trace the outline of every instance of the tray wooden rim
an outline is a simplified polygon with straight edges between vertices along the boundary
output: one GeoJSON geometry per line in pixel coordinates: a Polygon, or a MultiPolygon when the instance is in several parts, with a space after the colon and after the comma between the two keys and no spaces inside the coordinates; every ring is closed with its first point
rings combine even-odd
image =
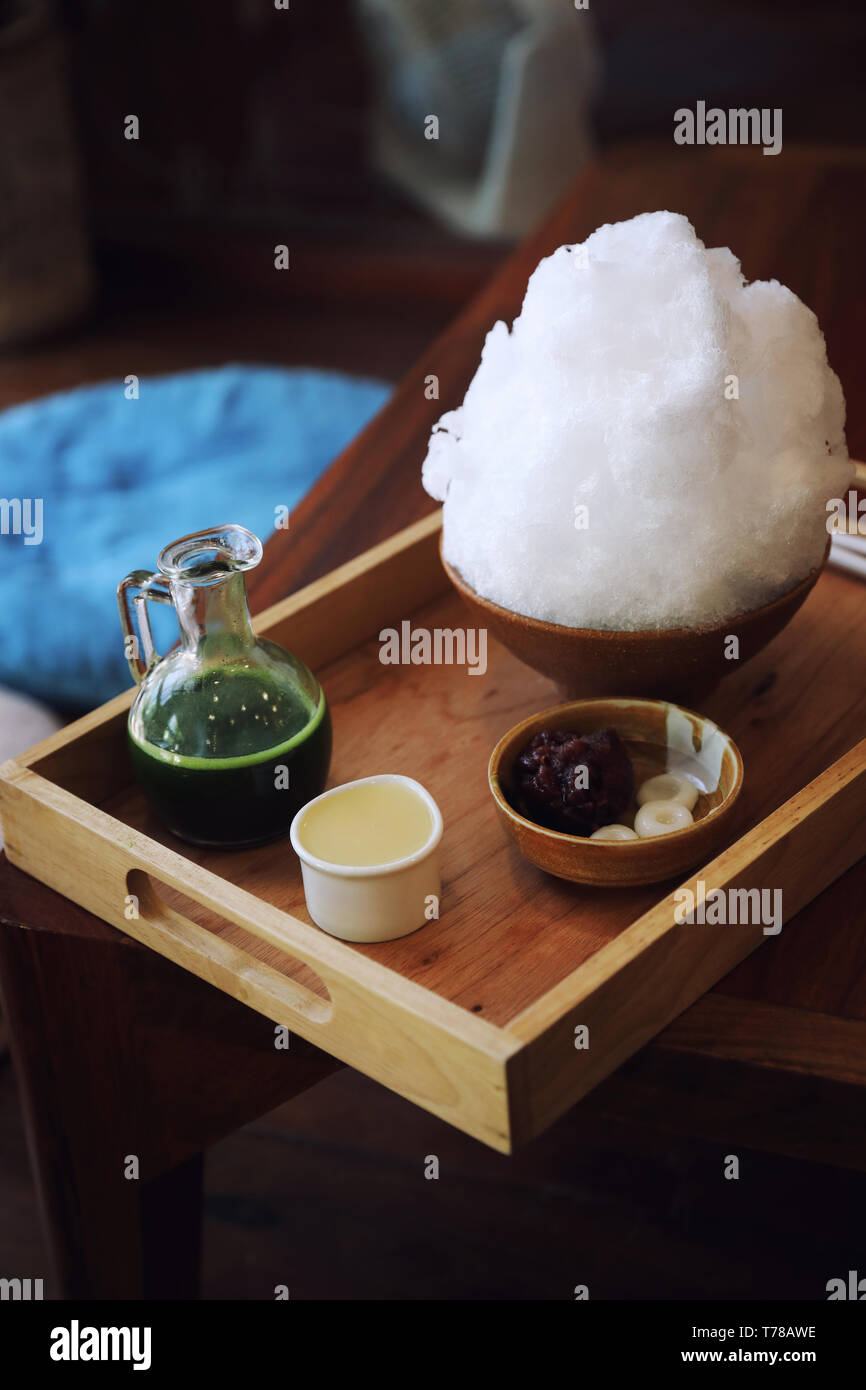
{"type": "MultiPolygon", "coordinates": [[[[866,786],[866,740],[862,741],[805,787],[663,898],[506,1024],[493,1024],[141,833],[52,780],[51,768],[64,766],[80,744],[124,717],[135,693],[134,687],[0,767],[0,803],[11,861],[125,932],[501,1151],[540,1132],[766,939],[758,926],[733,937],[726,928],[688,928],[690,939],[674,921],[675,893],[682,887],[728,888],[766,863],[789,881],[785,921],[866,852],[866,830],[855,815],[866,786]],[[308,965],[323,981],[333,1002],[330,1009],[310,990],[252,957],[161,904],[155,893],[141,919],[127,922],[119,911],[118,876],[126,889],[131,873],[151,875],[308,965]],[[604,1011],[623,1006],[640,985],[634,975],[642,966],[652,978],[671,951],[672,933],[678,938],[676,972],[626,1040],[602,1056],[574,1049],[574,1019],[604,1030],[604,1011]],[[82,855],[99,852],[113,896],[85,874],[69,876],[47,850],[54,843],[82,855]],[[833,824],[834,846],[816,865],[808,853],[816,821],[833,824]],[[393,1026],[410,1054],[405,1064],[385,1053],[380,1036],[393,1026]],[[850,835],[837,834],[850,821],[850,835]]],[[[320,668],[389,625],[396,601],[405,615],[450,589],[437,552],[442,512],[435,512],[259,614],[255,629],[276,636],[320,668]]]]}

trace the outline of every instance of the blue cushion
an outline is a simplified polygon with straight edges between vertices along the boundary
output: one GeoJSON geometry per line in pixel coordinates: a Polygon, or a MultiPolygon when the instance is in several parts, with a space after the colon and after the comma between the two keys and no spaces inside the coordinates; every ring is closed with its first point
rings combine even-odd
{"type": "MultiPolygon", "coordinates": [[[[98,704],[130,684],[114,597],[118,581],[131,569],[155,569],[158,550],[183,534],[228,521],[240,522],[266,540],[273,532],[277,507],[294,507],[331,461],[383,404],[390,390],[384,383],[317,371],[232,366],[161,378],[141,378],[139,399],[127,399],[123,382],[100,384],[34,401],[0,413],[0,499],[42,499],[42,542],[27,544],[26,534],[14,534],[14,513],[0,506],[0,681],[1,684],[73,710],[98,704]]],[[[171,613],[151,604],[155,632],[165,645],[177,636],[164,626],[171,613]]]]}

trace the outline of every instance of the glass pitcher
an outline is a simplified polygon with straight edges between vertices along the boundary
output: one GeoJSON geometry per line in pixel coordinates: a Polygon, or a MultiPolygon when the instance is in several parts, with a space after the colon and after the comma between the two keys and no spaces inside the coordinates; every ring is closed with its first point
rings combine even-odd
{"type": "Polygon", "coordinates": [[[263,552],[260,540],[241,525],[230,524],[185,536],[164,548],[158,558],[158,572],[134,571],[119,584],[117,594],[128,662],[139,689],[128,716],[128,742],[135,775],[153,808],[173,834],[199,845],[234,846],[257,843],[287,833],[296,810],[324,789],[331,756],[331,720],[320,682],[298,658],[252,632],[243,573],[257,565],[263,552]],[[173,605],[180,625],[181,644],[164,657],[155,651],[147,608],[148,600],[173,605]],[[137,634],[130,602],[137,613],[137,634]]]}

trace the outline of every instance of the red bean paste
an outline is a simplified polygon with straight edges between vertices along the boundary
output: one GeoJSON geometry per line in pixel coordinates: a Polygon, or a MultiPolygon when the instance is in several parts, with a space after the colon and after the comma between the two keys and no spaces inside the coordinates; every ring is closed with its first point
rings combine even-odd
{"type": "Polygon", "coordinates": [[[634,775],[630,760],[621,739],[613,728],[582,735],[572,732],[546,730],[533,735],[516,759],[513,775],[517,811],[546,828],[587,837],[599,827],[614,823],[630,803],[634,793],[634,775]]]}

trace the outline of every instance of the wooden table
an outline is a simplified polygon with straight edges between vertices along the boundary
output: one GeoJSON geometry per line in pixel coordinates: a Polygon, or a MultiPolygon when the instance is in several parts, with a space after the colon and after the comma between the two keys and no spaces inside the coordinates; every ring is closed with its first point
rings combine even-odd
{"type": "MultiPolygon", "coordinates": [[[[30,1148],[59,1288],[68,1297],[190,1296],[195,1289],[202,1151],[214,1140],[329,1074],[339,1064],[296,1038],[289,1052],[275,1052],[271,1024],[18,872],[0,863],[0,980],[23,1097],[30,1148]],[[131,1154],[139,1159],[140,1179],[123,1177],[131,1154]]],[[[866,457],[866,402],[857,391],[861,347],[866,335],[866,272],[861,231],[866,215],[866,157],[852,152],[789,149],[771,160],[756,150],[692,150],[646,145],[616,151],[584,173],[565,202],[520,249],[407,375],[389,406],[331,468],[293,516],[289,533],[277,532],[251,585],[254,607],[263,607],[432,509],[418,476],[429,428],[441,411],[459,402],[476,364],[485,332],[498,317],[513,318],[534,264],[558,244],[583,238],[599,224],[661,207],[687,212],[707,244],[734,246],[749,278],[779,277],[816,310],[848,398],[850,452],[866,457]],[[438,377],[439,399],[427,399],[425,380],[438,377]]],[[[583,1103],[687,1134],[807,1158],[854,1168],[866,1167],[866,863],[861,863],[799,914],[770,949],[755,953],[583,1103]]],[[[852,691],[851,720],[866,723],[863,691],[852,691]]],[[[776,694],[764,691],[761,717],[772,719],[776,694]]]]}

